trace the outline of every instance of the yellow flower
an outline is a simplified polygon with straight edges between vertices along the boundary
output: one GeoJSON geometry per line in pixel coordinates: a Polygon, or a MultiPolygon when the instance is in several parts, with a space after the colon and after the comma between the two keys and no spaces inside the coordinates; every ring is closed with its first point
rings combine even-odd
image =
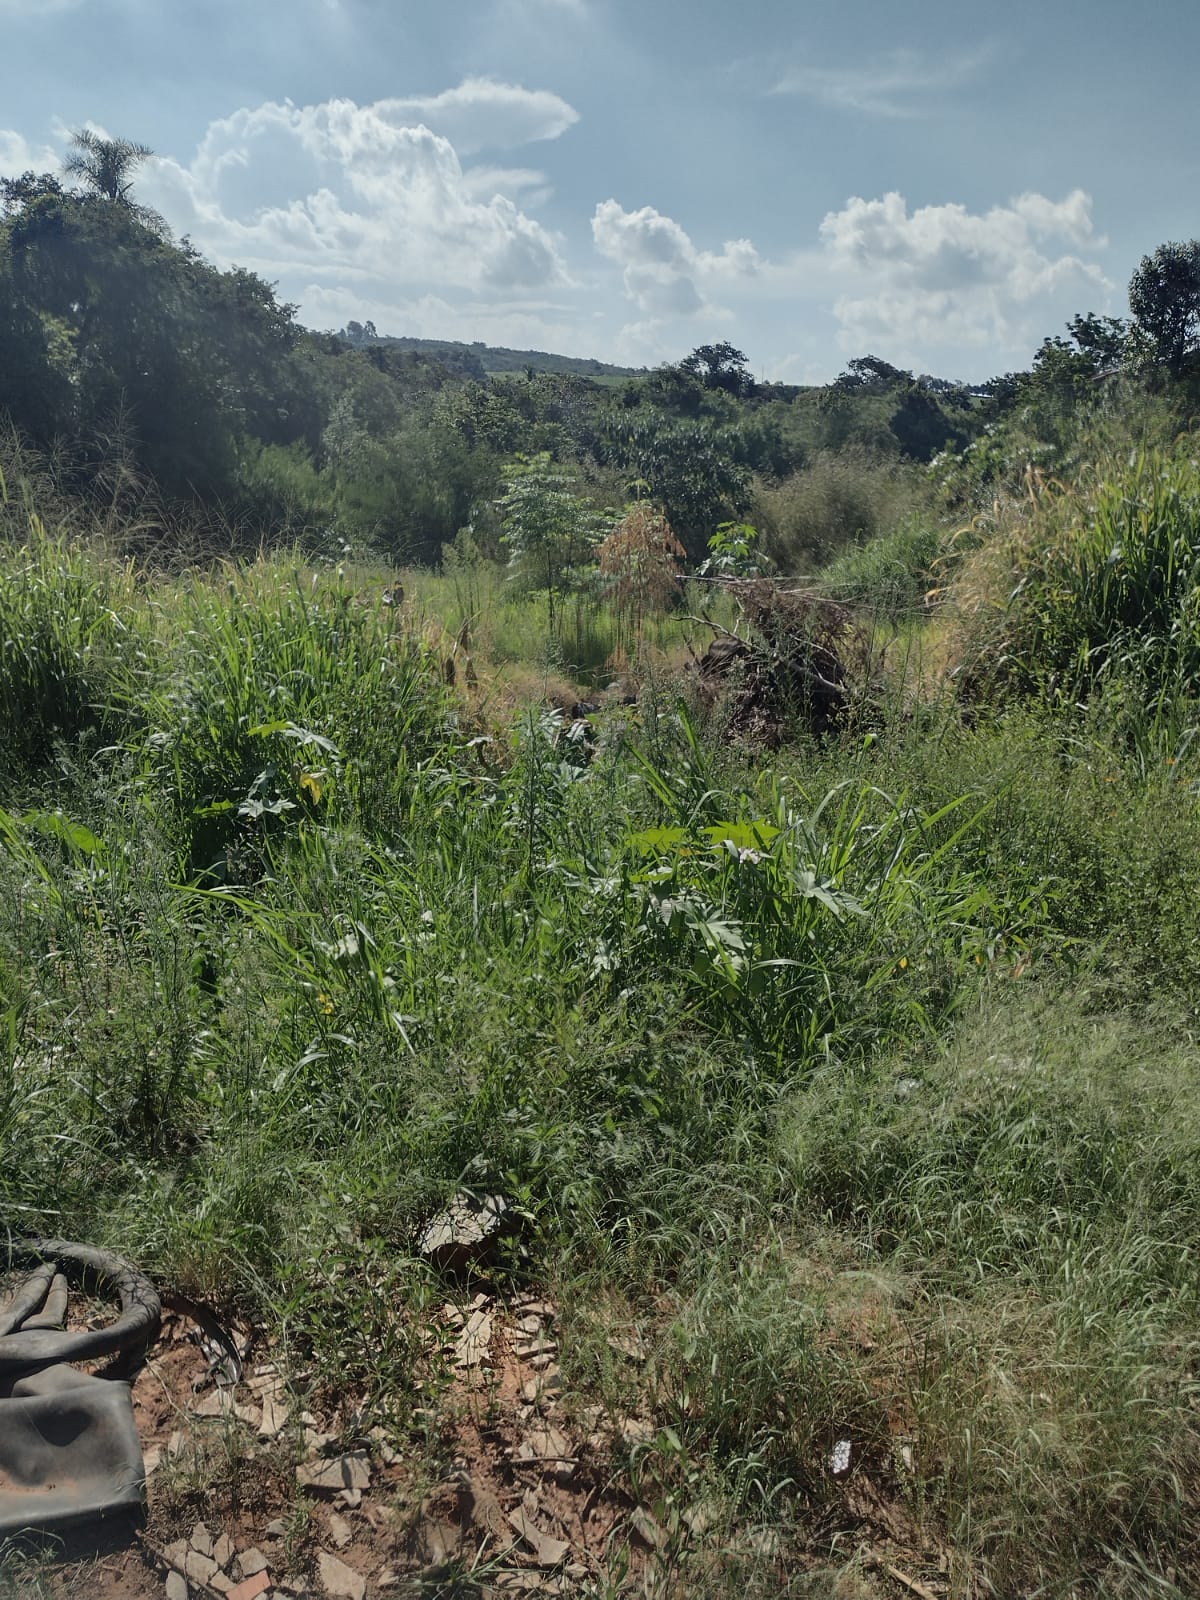
{"type": "Polygon", "coordinates": [[[320,993],[317,998],[322,1011],[325,1016],[333,1015],[334,1007],[329,995],[325,993],[320,993]]]}

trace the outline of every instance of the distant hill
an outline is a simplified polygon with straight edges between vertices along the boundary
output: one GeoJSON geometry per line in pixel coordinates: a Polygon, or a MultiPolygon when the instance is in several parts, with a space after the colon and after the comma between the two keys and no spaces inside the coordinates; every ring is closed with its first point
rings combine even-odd
{"type": "Polygon", "coordinates": [[[639,376],[647,369],[614,365],[590,358],[577,358],[536,350],[492,347],[480,342],[466,342],[374,334],[373,325],[350,324],[340,333],[349,343],[360,345],[384,344],[424,354],[443,361],[451,370],[481,377],[487,374],[520,373],[530,368],[539,373],[573,374],[597,378],[621,378],[639,376]]]}

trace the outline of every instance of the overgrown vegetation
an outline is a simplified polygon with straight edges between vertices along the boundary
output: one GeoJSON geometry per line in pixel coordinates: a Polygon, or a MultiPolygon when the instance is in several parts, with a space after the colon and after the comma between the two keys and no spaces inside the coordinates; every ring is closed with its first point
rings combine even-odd
{"type": "Polygon", "coordinates": [[[457,1190],[506,1195],[520,1221],[497,1281],[549,1286],[561,1307],[567,1404],[640,1408],[646,1433],[612,1469],[667,1531],[658,1593],[886,1594],[865,1557],[885,1524],[953,1596],[1185,1596],[1200,1587],[1196,1119],[1200,912],[1197,588],[1200,482],[1191,420],[1195,322],[1144,263],[1134,326],[1080,317],[1022,373],[970,394],[863,358],[826,392],[763,393],[725,345],[602,394],[572,375],[465,383],[417,357],[301,333],[263,285],[207,269],[126,203],[131,145],[75,195],[42,178],[8,185],[1,286],[29,352],[0,479],[0,1219],[11,1234],[40,1229],[115,1245],[179,1284],[262,1316],[330,1406],[427,1440],[424,1335],[442,1285],[414,1250],[419,1225],[457,1190]],[[148,433],[146,403],[112,365],[109,271],[155,287],[145,316],[196,317],[198,352],[223,315],[248,316],[263,340],[212,388],[140,346],[147,373],[190,413],[148,433]],[[768,760],[731,681],[718,694],[688,667],[712,637],[792,696],[768,760]],[[615,1371],[606,1333],[619,1322],[640,1328],[646,1356],[634,1379],[615,1371]],[[813,666],[841,698],[821,722],[803,713],[813,666]],[[100,449],[103,374],[129,422],[100,449]],[[294,383],[315,400],[273,423],[267,401],[294,383]],[[440,556],[440,571],[377,565],[379,551],[440,556]],[[148,478],[183,429],[197,453],[148,478]]]}

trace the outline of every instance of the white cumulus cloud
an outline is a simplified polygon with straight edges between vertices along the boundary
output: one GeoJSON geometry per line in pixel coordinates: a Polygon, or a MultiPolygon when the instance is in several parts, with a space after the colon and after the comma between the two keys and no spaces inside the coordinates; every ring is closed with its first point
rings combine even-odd
{"type": "Polygon", "coordinates": [[[431,285],[494,294],[537,291],[568,281],[557,238],[520,207],[516,198],[541,176],[523,171],[484,173],[465,169],[453,141],[417,120],[404,121],[392,100],[362,106],[346,98],[308,106],[269,102],[211,123],[191,163],[162,158],[146,163],[138,195],[218,262],[245,265],[286,283],[327,279],[409,289],[431,285]]]}
{"type": "Polygon", "coordinates": [[[0,129],[0,176],[15,176],[30,170],[38,172],[57,172],[61,161],[60,153],[48,145],[33,144],[16,131],[0,129]]]}
{"type": "Polygon", "coordinates": [[[759,258],[751,241],[743,239],[728,241],[720,252],[699,251],[680,223],[647,205],[631,213],[611,198],[597,205],[592,221],[593,240],[599,252],[622,268],[625,293],[642,311],[656,317],[686,316],[709,308],[706,289],[753,276],[759,270],[759,258]]]}
{"type": "Polygon", "coordinates": [[[834,305],[845,347],[864,347],[901,337],[906,347],[1011,343],[1023,319],[1062,292],[1111,287],[1095,257],[1107,242],[1094,231],[1090,196],[1077,189],[1060,201],[1029,193],[978,214],[955,202],[909,210],[903,196],[893,192],[880,199],[851,198],[841,210],[827,214],[819,229],[827,263],[845,285],[834,305]]]}

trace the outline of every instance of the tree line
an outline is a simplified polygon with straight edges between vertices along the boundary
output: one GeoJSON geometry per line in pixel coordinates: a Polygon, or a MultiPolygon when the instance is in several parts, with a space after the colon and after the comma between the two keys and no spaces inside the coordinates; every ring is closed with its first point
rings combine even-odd
{"type": "Polygon", "coordinates": [[[1200,365],[1200,242],[1166,244],[1144,259],[1131,280],[1129,319],[1083,314],[1040,346],[1029,368],[973,387],[907,371],[867,354],[824,388],[755,383],[744,355],[729,343],[708,344],[647,374],[601,384],[585,373],[533,371],[490,377],[454,353],[376,337],[371,325],[352,322],[339,334],[305,330],[271,284],[246,269],[219,270],[134,197],[137,168],[151,153],[140,143],[78,132],[60,174],[30,172],[0,182],[0,410],[24,440],[53,457],[82,494],[116,449],[168,499],[220,507],[233,527],[250,527],[258,539],[362,540],[400,559],[433,561],[465,526],[499,554],[506,464],[543,455],[566,473],[576,497],[595,508],[646,499],[664,516],[692,560],[700,560],[719,524],[788,503],[788,484],[842,456],[892,472],[963,454],[1019,418],[1050,437],[1096,406],[1114,379],[1190,393],[1200,365]]]}

